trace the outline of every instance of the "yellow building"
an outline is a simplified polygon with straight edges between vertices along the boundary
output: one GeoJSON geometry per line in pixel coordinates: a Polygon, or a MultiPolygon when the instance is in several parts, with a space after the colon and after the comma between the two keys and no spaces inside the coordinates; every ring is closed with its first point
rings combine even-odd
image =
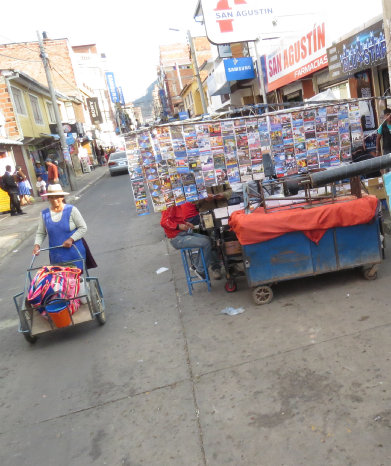
{"type": "MultiPolygon", "coordinates": [[[[34,165],[39,160],[42,164],[46,158],[55,154],[60,154],[59,136],[52,133],[50,126],[56,123],[53,105],[48,88],[44,86],[23,72],[12,70],[0,70],[0,112],[4,115],[6,122],[5,127],[6,137],[22,145],[14,145],[12,152],[12,166],[20,165],[23,171],[28,177],[35,194],[36,179],[34,165]]],[[[65,113],[65,106],[71,99],[58,93],[57,100],[61,113],[65,113]]]]}
{"type": "MultiPolygon", "coordinates": [[[[193,78],[189,83],[184,86],[180,94],[183,101],[184,110],[188,112],[190,118],[201,115],[203,114],[203,110],[201,98],[198,86],[197,78],[193,78]]],[[[206,72],[201,71],[201,81],[204,81],[203,83],[204,93],[206,101],[208,95],[206,87],[206,82],[204,80],[207,76],[206,72]]]]}

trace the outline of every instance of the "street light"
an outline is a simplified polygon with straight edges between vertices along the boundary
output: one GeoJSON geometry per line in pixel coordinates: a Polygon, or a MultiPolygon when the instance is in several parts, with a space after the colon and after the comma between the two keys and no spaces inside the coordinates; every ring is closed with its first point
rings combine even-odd
{"type": "MultiPolygon", "coordinates": [[[[200,94],[203,111],[203,114],[207,114],[207,107],[205,97],[201,80],[199,70],[195,49],[192,36],[190,30],[187,30],[187,34],[190,47],[191,51],[191,54],[195,72],[195,75],[197,79],[198,89],[200,94]]],[[[169,28],[169,30],[177,32],[181,32],[182,30],[174,28],[169,28]]]]}

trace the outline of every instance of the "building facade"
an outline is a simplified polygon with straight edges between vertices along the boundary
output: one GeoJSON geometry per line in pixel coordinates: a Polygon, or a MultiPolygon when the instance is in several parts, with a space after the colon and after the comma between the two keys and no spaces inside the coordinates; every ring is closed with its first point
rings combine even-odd
{"type": "MultiPolygon", "coordinates": [[[[13,168],[19,164],[30,181],[34,192],[36,181],[34,166],[37,161],[43,163],[49,156],[60,161],[61,150],[58,136],[52,132],[52,126],[55,122],[54,112],[48,88],[24,73],[11,70],[0,70],[0,112],[3,117],[1,128],[3,136],[0,140],[0,167],[3,171],[0,175],[4,173],[5,164],[10,164],[13,168]],[[3,138],[6,143],[1,145],[3,138]]],[[[59,109],[64,113],[71,99],[64,95],[57,94],[59,109]]]]}

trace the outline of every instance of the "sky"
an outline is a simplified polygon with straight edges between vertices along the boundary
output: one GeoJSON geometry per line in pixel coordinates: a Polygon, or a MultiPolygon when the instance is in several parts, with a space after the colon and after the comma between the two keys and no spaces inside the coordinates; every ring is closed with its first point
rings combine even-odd
{"type": "MultiPolygon", "coordinates": [[[[106,54],[111,70],[115,73],[117,85],[123,86],[126,101],[132,101],[145,94],[146,89],[156,78],[156,71],[159,61],[159,44],[186,42],[186,30],[190,29],[193,36],[206,35],[204,26],[195,22],[193,16],[198,0],[70,0],[63,2],[52,0],[21,0],[17,2],[7,1],[2,7],[2,24],[0,30],[0,43],[33,41],[37,39],[36,31],[46,31],[49,38],[68,38],[71,45],[78,45],[96,43],[99,51],[106,54]],[[171,32],[169,28],[181,29],[181,32],[171,32]]],[[[286,12],[298,16],[286,17],[284,30],[279,36],[288,40],[306,25],[325,21],[329,39],[337,39],[376,16],[382,13],[382,0],[272,0],[268,2],[272,4],[279,2],[284,6],[286,12]]],[[[265,41],[262,53],[270,52],[273,45],[273,41],[265,41]]],[[[267,4],[267,0],[258,0],[260,4],[267,4]]]]}

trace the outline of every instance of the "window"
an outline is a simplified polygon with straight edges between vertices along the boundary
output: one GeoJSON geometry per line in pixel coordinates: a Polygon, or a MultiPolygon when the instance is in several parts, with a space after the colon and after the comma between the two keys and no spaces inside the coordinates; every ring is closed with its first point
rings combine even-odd
{"type": "Polygon", "coordinates": [[[17,113],[23,115],[27,115],[26,107],[25,106],[23,94],[21,90],[17,88],[13,87],[12,88],[12,92],[17,113]]]}
{"type": "Polygon", "coordinates": [[[50,123],[56,123],[55,116],[53,105],[51,102],[46,102],[46,104],[49,120],[50,123]]]}
{"type": "Polygon", "coordinates": [[[72,103],[72,102],[67,101],[66,103],[65,101],[65,109],[68,122],[69,121],[74,121],[76,120],[74,110],[72,103]]]}
{"type": "Polygon", "coordinates": [[[39,125],[43,125],[44,123],[38,99],[36,96],[30,94],[29,96],[32,109],[35,122],[39,125]]]}

